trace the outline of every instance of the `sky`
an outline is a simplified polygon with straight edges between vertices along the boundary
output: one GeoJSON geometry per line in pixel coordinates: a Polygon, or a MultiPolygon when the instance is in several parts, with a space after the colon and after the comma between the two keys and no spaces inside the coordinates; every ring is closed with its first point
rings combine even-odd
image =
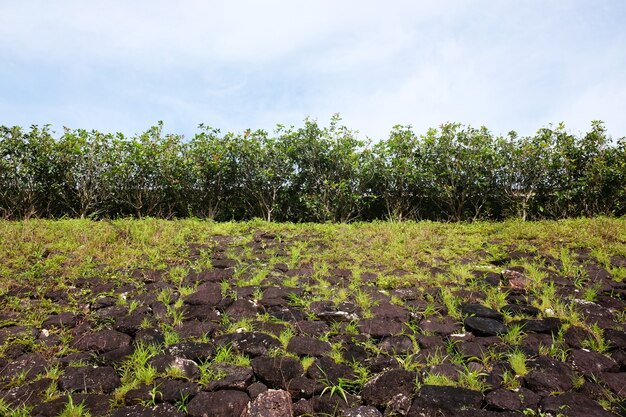
{"type": "Polygon", "coordinates": [[[63,126],[131,135],[144,131],[161,119],[167,132],[194,136],[200,123],[236,133],[249,128],[272,131],[277,124],[301,126],[307,116],[327,125],[332,114],[339,113],[345,125],[359,131],[359,138],[385,139],[394,124],[411,125],[418,134],[449,121],[487,127],[499,135],[514,130],[523,135],[532,135],[538,128],[562,122],[575,134],[587,131],[592,120],[603,120],[613,138],[626,137],[626,2],[622,0],[527,0],[521,1],[441,0],[437,1],[393,0],[387,2],[366,0],[265,1],[63,0],[0,0],[0,125],[50,124],[59,132],[63,126]]]}

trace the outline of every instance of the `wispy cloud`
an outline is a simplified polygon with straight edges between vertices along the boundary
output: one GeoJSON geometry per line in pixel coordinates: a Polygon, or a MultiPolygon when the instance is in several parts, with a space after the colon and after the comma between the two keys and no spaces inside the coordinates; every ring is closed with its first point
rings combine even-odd
{"type": "Polygon", "coordinates": [[[620,113],[626,106],[626,31],[621,23],[626,15],[626,3],[619,1],[527,1],[520,3],[490,1],[394,2],[384,5],[376,1],[321,1],[317,2],[253,1],[211,2],[201,1],[58,1],[2,2],[0,12],[0,124],[48,123],[130,133],[140,131],[161,118],[171,130],[191,135],[201,122],[228,130],[241,130],[249,127],[271,129],[275,123],[299,124],[306,115],[326,120],[332,113],[340,112],[348,125],[373,138],[384,137],[395,123],[412,124],[419,132],[447,121],[486,125],[501,134],[513,128],[527,135],[546,123],[564,121],[573,131],[584,131],[592,119],[602,118],[615,136],[626,135],[626,121],[620,113]]]}

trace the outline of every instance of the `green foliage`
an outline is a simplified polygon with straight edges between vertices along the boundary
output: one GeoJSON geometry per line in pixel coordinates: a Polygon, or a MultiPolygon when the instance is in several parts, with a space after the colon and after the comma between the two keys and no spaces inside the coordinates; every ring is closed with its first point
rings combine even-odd
{"type": "Polygon", "coordinates": [[[221,220],[244,220],[258,217],[268,221],[325,222],[384,219],[399,220],[422,219],[459,221],[516,217],[530,219],[626,214],[626,140],[611,141],[601,121],[593,121],[589,132],[577,136],[568,132],[562,124],[540,128],[534,136],[519,137],[513,132],[502,138],[485,129],[450,122],[419,136],[410,126],[394,126],[387,139],[373,144],[362,140],[335,115],[325,127],[308,118],[301,127],[278,126],[272,134],[262,130],[226,133],[202,124],[197,134],[188,140],[179,135],[165,133],[162,121],[135,136],[65,128],[59,136],[48,126],[33,126],[27,131],[18,126],[0,126],[0,218],[13,219],[75,217],[105,218],[126,217],[194,217],[221,220]]]}

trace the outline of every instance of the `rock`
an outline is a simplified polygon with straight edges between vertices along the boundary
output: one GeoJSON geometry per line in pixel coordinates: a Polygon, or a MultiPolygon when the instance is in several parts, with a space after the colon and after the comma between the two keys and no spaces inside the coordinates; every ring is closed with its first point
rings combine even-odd
{"type": "Polygon", "coordinates": [[[168,372],[168,370],[172,368],[175,370],[176,374],[188,379],[193,380],[200,377],[200,370],[198,364],[193,360],[178,356],[179,357],[166,354],[159,354],[150,360],[150,365],[154,367],[158,373],[163,373],[168,372]]]}
{"type": "Polygon", "coordinates": [[[72,343],[72,347],[84,351],[94,351],[98,353],[108,352],[122,348],[129,347],[132,339],[129,335],[113,330],[104,330],[97,332],[76,337],[72,343]]]}
{"type": "Polygon", "coordinates": [[[601,406],[586,396],[575,392],[569,392],[561,395],[548,396],[543,399],[540,404],[540,408],[542,412],[556,415],[559,413],[567,417],[614,417],[614,414],[604,410],[601,406]]]}
{"type": "Polygon", "coordinates": [[[485,397],[485,402],[488,409],[499,411],[513,411],[526,409],[528,408],[536,410],[541,397],[529,390],[522,387],[516,391],[511,391],[501,388],[498,389],[489,393],[485,397]]]}
{"type": "Polygon", "coordinates": [[[612,359],[599,353],[591,351],[579,349],[580,350],[573,350],[568,354],[567,362],[570,363],[573,369],[581,373],[587,377],[592,377],[593,375],[597,375],[603,372],[615,372],[619,371],[619,365],[612,359]]]}
{"type": "Polygon", "coordinates": [[[212,343],[204,342],[182,342],[166,347],[165,352],[172,356],[188,359],[198,363],[208,359],[215,353],[215,347],[212,343]]]}
{"type": "Polygon", "coordinates": [[[222,299],[220,284],[213,282],[205,282],[200,284],[195,292],[185,297],[184,300],[185,303],[191,305],[205,305],[215,307],[222,299]]]}
{"type": "Polygon", "coordinates": [[[42,324],[42,329],[61,328],[72,328],[76,326],[79,320],[79,316],[73,313],[69,312],[63,312],[58,314],[54,314],[47,317],[42,324]]]}
{"type": "Polygon", "coordinates": [[[617,373],[604,373],[600,374],[600,380],[612,391],[619,396],[626,397],[626,372],[621,372],[617,373]]]}
{"type": "Polygon", "coordinates": [[[399,393],[394,395],[390,401],[386,404],[384,415],[385,417],[398,416],[405,416],[408,412],[410,408],[412,403],[411,398],[403,393],[399,393]]]}
{"type": "Polygon", "coordinates": [[[583,342],[591,337],[592,337],[591,333],[581,327],[571,325],[564,333],[564,339],[568,346],[573,349],[581,349],[583,346],[583,342]]]}
{"type": "Polygon", "coordinates": [[[432,333],[439,335],[445,336],[456,333],[461,330],[461,326],[452,318],[448,316],[443,317],[431,317],[424,319],[420,321],[419,326],[423,332],[427,332],[432,333]]]}
{"type": "Polygon", "coordinates": [[[363,386],[361,395],[364,403],[370,405],[377,407],[384,407],[396,395],[400,393],[408,397],[412,396],[415,388],[415,384],[417,377],[417,373],[399,369],[395,369],[377,375],[363,386]]]}
{"type": "Polygon", "coordinates": [[[329,354],[331,350],[331,345],[327,342],[321,341],[312,337],[304,336],[293,336],[289,341],[286,351],[288,352],[303,356],[310,356],[317,357],[329,354]]]}
{"type": "Polygon", "coordinates": [[[63,391],[80,392],[85,392],[87,393],[95,391],[102,392],[106,394],[111,393],[122,384],[113,367],[96,367],[86,366],[84,367],[70,367],[66,368],[64,374],[60,376],[58,381],[60,387],[63,391]]]}
{"type": "Polygon", "coordinates": [[[501,310],[510,314],[514,316],[529,316],[534,317],[539,316],[540,310],[532,306],[524,304],[506,304],[501,310]]]}
{"type": "Polygon", "coordinates": [[[304,372],[302,365],[299,361],[290,357],[257,357],[252,360],[252,365],[254,373],[259,380],[264,383],[270,388],[275,389],[282,389],[287,387],[289,382],[294,378],[302,375],[304,372]]]}
{"type": "Polygon", "coordinates": [[[374,319],[363,319],[359,321],[358,326],[360,332],[367,334],[375,338],[381,338],[387,336],[396,335],[402,333],[404,329],[403,325],[400,322],[388,319],[372,318],[374,319]]]}
{"type": "Polygon", "coordinates": [[[347,409],[342,412],[341,416],[344,417],[384,417],[377,408],[372,406],[359,406],[359,407],[347,409]]]}
{"type": "Polygon", "coordinates": [[[207,322],[202,322],[195,320],[186,321],[179,325],[174,327],[174,331],[178,334],[181,339],[196,338],[200,338],[213,335],[218,326],[213,323],[207,322]]]}
{"type": "Polygon", "coordinates": [[[511,269],[507,269],[502,272],[502,276],[504,280],[511,288],[520,290],[524,290],[529,287],[533,283],[530,279],[520,272],[511,269]]]}
{"type": "Polygon", "coordinates": [[[45,392],[52,384],[52,379],[47,378],[43,378],[33,382],[14,387],[5,392],[0,391],[0,399],[5,403],[14,407],[22,406],[23,405],[27,407],[37,405],[45,399],[45,392]]]}
{"type": "Polygon", "coordinates": [[[470,316],[481,317],[500,321],[504,320],[502,314],[495,310],[484,306],[479,304],[463,304],[461,307],[461,311],[463,315],[470,316]]]}
{"type": "Polygon", "coordinates": [[[293,413],[291,396],[287,391],[279,390],[269,390],[259,394],[256,399],[249,403],[242,415],[242,417],[293,417],[293,413]]]}
{"type": "Polygon", "coordinates": [[[251,367],[238,366],[224,363],[216,363],[210,369],[226,376],[214,381],[210,382],[206,389],[210,391],[214,391],[228,389],[246,390],[247,387],[252,383],[254,375],[251,367]]]}
{"type": "Polygon", "coordinates": [[[373,314],[375,318],[382,319],[393,320],[402,322],[406,322],[410,319],[410,315],[408,310],[406,308],[392,304],[388,302],[384,302],[379,304],[371,309],[373,314]]]}
{"type": "Polygon", "coordinates": [[[340,379],[346,380],[350,380],[354,378],[354,373],[351,367],[344,364],[340,364],[328,357],[321,357],[314,362],[307,370],[307,376],[312,379],[329,384],[335,385],[338,384],[340,379]]]}
{"type": "Polygon", "coordinates": [[[621,331],[613,329],[606,329],[604,332],[604,337],[607,343],[612,347],[618,349],[622,349],[626,350],[626,331],[621,331]]]}
{"type": "Polygon", "coordinates": [[[411,407],[411,413],[414,409],[418,410],[423,407],[428,408],[435,408],[447,410],[479,409],[483,399],[483,395],[479,392],[463,388],[446,386],[423,385],[418,391],[411,407]]]}
{"type": "Polygon", "coordinates": [[[187,414],[192,417],[240,417],[250,399],[245,392],[233,390],[223,390],[212,392],[200,392],[187,404],[187,414]]]}
{"type": "Polygon", "coordinates": [[[572,387],[573,372],[568,364],[553,359],[545,356],[540,356],[530,365],[534,368],[524,378],[524,383],[525,387],[540,395],[544,396],[556,392],[568,392],[572,387]]]}
{"type": "Polygon", "coordinates": [[[294,402],[292,405],[294,413],[294,416],[307,416],[307,417],[315,415],[315,411],[313,405],[313,400],[307,400],[301,399],[301,400],[294,402]]]}
{"type": "Polygon", "coordinates": [[[200,390],[199,385],[193,382],[188,381],[174,380],[163,378],[159,378],[154,382],[157,387],[157,390],[159,394],[159,398],[164,402],[174,403],[185,398],[190,398],[197,394],[200,390]]]}
{"type": "Polygon", "coordinates": [[[25,380],[29,380],[40,374],[44,374],[49,363],[40,353],[26,353],[11,361],[5,366],[0,369],[0,378],[5,379],[10,379],[22,374],[25,378],[25,380]]]}
{"type": "MultiPolygon", "coordinates": [[[[109,414],[110,406],[112,400],[112,396],[100,394],[72,394],[72,403],[76,405],[83,404],[85,411],[87,411],[93,416],[104,416],[109,414]]],[[[50,417],[58,417],[64,410],[69,400],[69,396],[65,395],[50,401],[36,406],[31,410],[31,415],[35,416],[50,417]]]]}
{"type": "Polygon", "coordinates": [[[196,305],[184,304],[181,309],[183,316],[188,320],[192,321],[194,320],[206,322],[218,322],[221,316],[219,311],[214,308],[216,307],[209,305],[196,305]]]}
{"type": "Polygon", "coordinates": [[[518,321],[513,323],[522,325],[522,330],[528,333],[532,333],[557,334],[562,326],[560,319],[552,317],[548,317],[540,320],[528,319],[522,319],[518,321]]]}
{"type": "Polygon", "coordinates": [[[295,324],[295,329],[302,335],[316,337],[322,335],[330,330],[329,326],[323,321],[311,320],[303,320],[305,321],[300,321],[295,324]]]}
{"type": "Polygon", "coordinates": [[[186,415],[178,410],[174,405],[166,403],[163,403],[152,406],[137,405],[115,409],[111,414],[111,417],[183,417],[186,415]]]}
{"type": "Polygon", "coordinates": [[[252,400],[254,400],[257,396],[263,392],[267,391],[268,389],[266,385],[260,382],[254,382],[247,387],[247,392],[252,400]]]}
{"type": "Polygon", "coordinates": [[[115,323],[114,329],[120,332],[133,336],[141,329],[145,319],[149,320],[149,316],[145,313],[141,312],[136,312],[129,315],[118,318],[115,323]]]}
{"type": "Polygon", "coordinates": [[[137,344],[141,343],[145,345],[162,345],[165,343],[165,339],[164,335],[162,331],[156,328],[150,328],[146,329],[141,329],[136,332],[135,336],[134,343],[137,344]]]}
{"type": "Polygon", "coordinates": [[[494,319],[481,317],[476,317],[473,316],[465,318],[464,323],[465,327],[469,329],[473,333],[478,336],[493,336],[503,334],[507,332],[507,327],[499,321],[494,319]]]}
{"type": "Polygon", "coordinates": [[[275,338],[264,333],[256,332],[243,332],[239,333],[230,333],[216,338],[216,344],[223,346],[231,345],[236,351],[253,357],[266,355],[270,349],[279,348],[281,347],[281,343],[275,338]]]}
{"type": "Polygon", "coordinates": [[[298,376],[289,381],[287,387],[289,392],[294,400],[298,400],[303,398],[307,399],[312,397],[315,394],[319,394],[325,388],[322,384],[315,380],[302,376],[298,376]]]}
{"type": "Polygon", "coordinates": [[[234,320],[239,320],[245,318],[254,318],[260,312],[262,308],[256,303],[250,300],[242,299],[238,299],[231,304],[226,310],[227,315],[234,320]]]}
{"type": "Polygon", "coordinates": [[[413,344],[412,340],[407,336],[401,335],[399,336],[393,336],[385,337],[378,345],[379,349],[383,352],[388,353],[394,355],[400,354],[401,355],[405,355],[413,353],[413,344]]]}

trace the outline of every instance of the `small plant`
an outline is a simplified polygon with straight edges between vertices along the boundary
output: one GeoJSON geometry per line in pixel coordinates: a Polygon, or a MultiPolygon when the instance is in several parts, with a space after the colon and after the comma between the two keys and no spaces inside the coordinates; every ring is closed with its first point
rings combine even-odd
{"type": "Polygon", "coordinates": [[[503,342],[509,345],[514,346],[519,346],[523,340],[524,334],[523,329],[523,325],[519,324],[513,324],[508,327],[507,332],[499,336],[503,342]]]}
{"type": "Polygon", "coordinates": [[[517,349],[510,353],[509,358],[509,363],[511,367],[515,374],[521,377],[525,376],[528,372],[527,361],[525,354],[521,351],[517,349]]]}
{"type": "Polygon", "coordinates": [[[467,365],[464,365],[463,371],[458,374],[458,386],[477,391],[484,392],[488,387],[486,383],[484,378],[487,374],[479,370],[474,370],[470,369],[467,365]]]}
{"type": "Polygon", "coordinates": [[[502,384],[506,389],[511,390],[515,390],[519,388],[520,388],[521,384],[519,379],[517,375],[513,372],[506,369],[502,375],[502,384]]]}
{"type": "Polygon", "coordinates": [[[597,325],[597,323],[593,323],[590,327],[591,335],[586,339],[582,343],[582,347],[600,353],[605,353],[609,351],[610,345],[606,341],[604,337],[604,330],[597,325]]]}
{"type": "Polygon", "coordinates": [[[423,375],[423,384],[426,385],[450,386],[457,386],[457,383],[448,377],[437,373],[432,373],[428,372],[423,375]]]}
{"type": "Polygon", "coordinates": [[[68,401],[65,406],[59,417],[90,417],[91,415],[87,410],[83,402],[77,405],[73,403],[72,395],[68,396],[68,401]]]}

